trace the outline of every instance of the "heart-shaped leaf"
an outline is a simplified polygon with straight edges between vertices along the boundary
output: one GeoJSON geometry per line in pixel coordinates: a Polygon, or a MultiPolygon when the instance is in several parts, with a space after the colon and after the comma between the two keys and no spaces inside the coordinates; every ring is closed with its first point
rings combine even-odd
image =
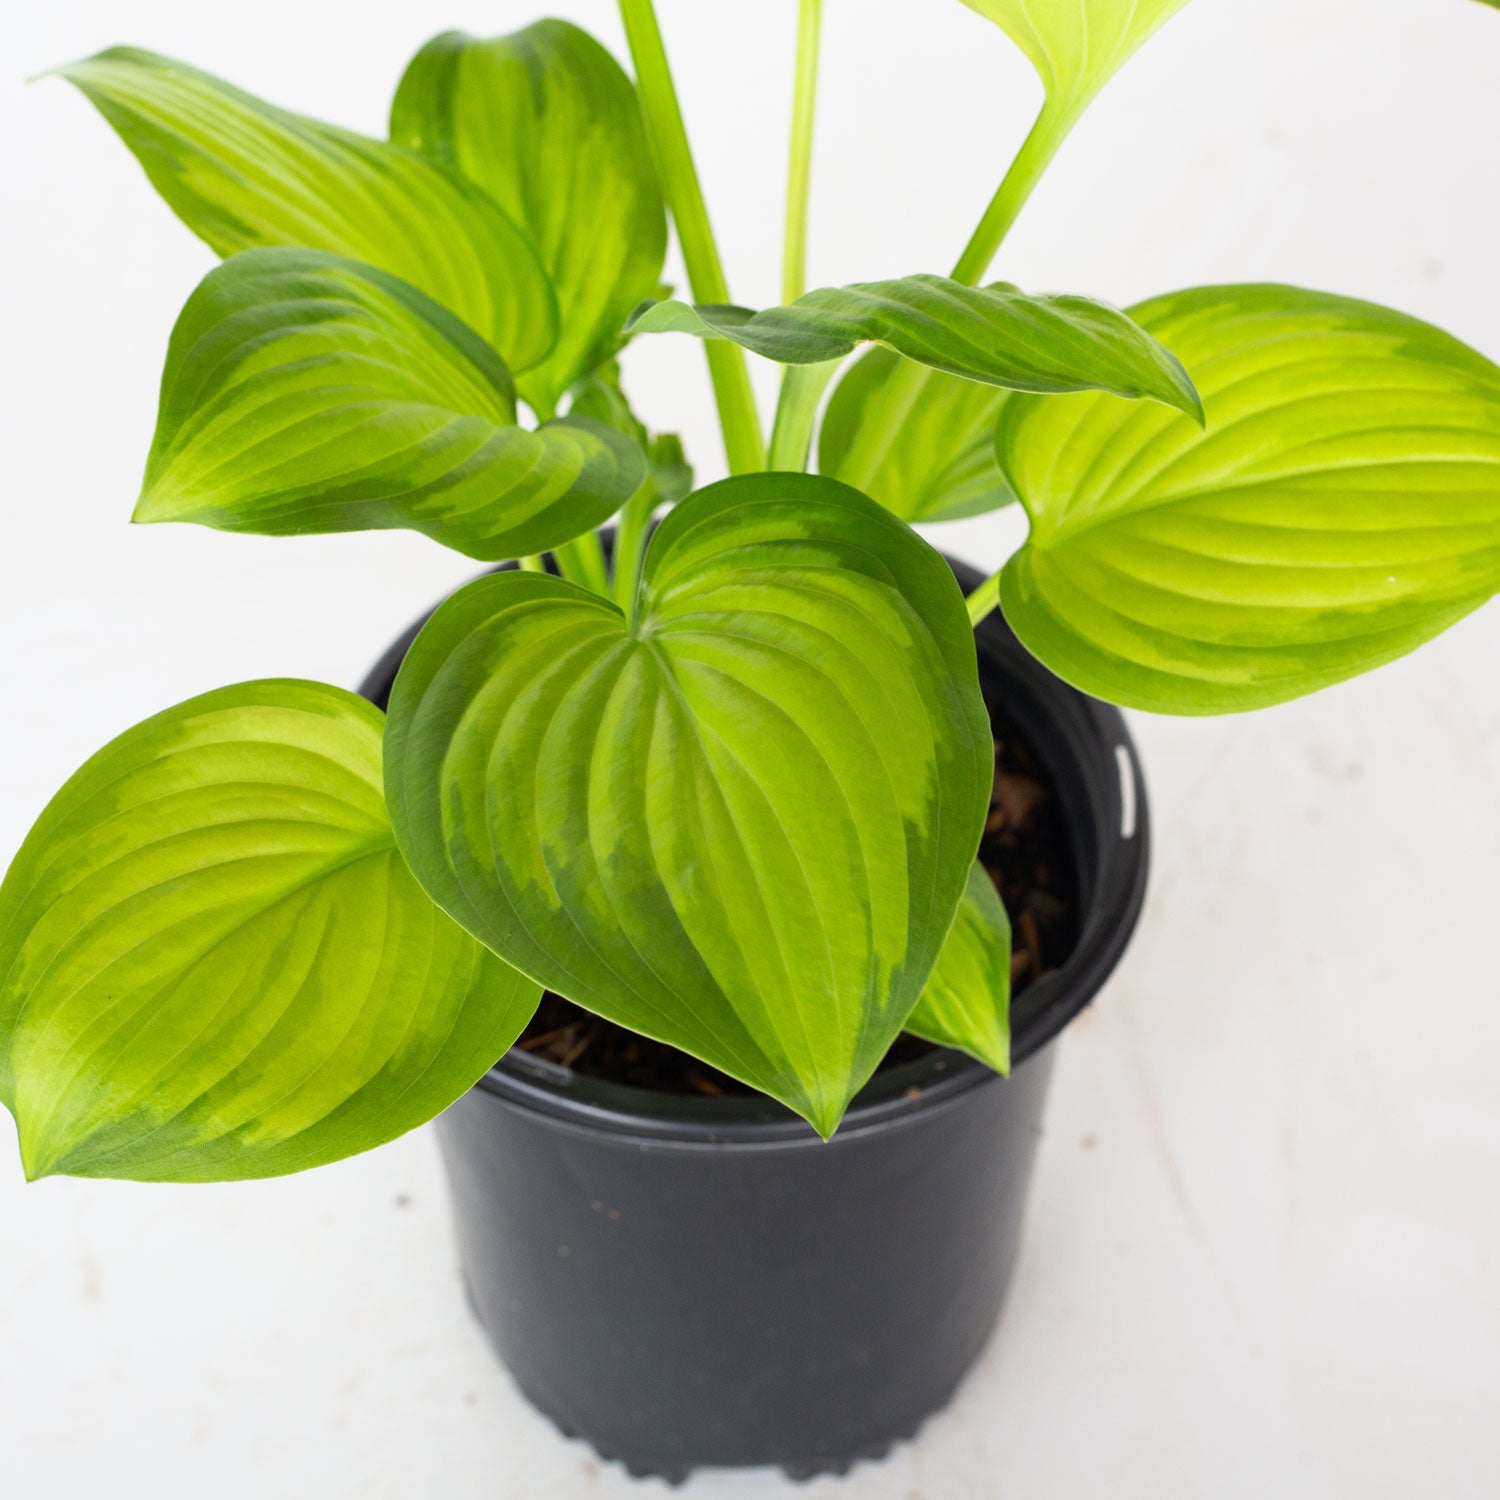
{"type": "Polygon", "coordinates": [[[49,804],[0,885],[0,1097],[17,1118],[26,1173],[177,1181],[274,1176],[335,1160],[385,1142],[434,1116],[472,1085],[512,1042],[534,1010],[540,992],[434,907],[405,867],[394,841],[381,790],[381,714],[359,697],[319,684],[271,680],[224,689],[190,700],[126,732],[89,761],[49,804]]]}
{"type": "Polygon", "coordinates": [[[585,532],[611,515],[646,477],[639,445],[597,421],[568,418],[528,432],[517,426],[510,376],[492,348],[446,310],[408,284],[367,266],[313,250],[265,249],[236,254],[207,275],[183,309],[169,344],[158,419],[136,520],[191,521],[223,529],[283,535],[399,527],[414,529],[480,560],[511,558],[549,548],[585,532]]]}
{"type": "Polygon", "coordinates": [[[442,606],[417,638],[393,689],[386,749],[386,785],[398,841],[434,900],[508,961],[583,1006],[646,1035],[676,1045],[789,1104],[827,1136],[915,1007],[962,896],[987,807],[994,756],[965,608],[949,568],[927,544],[868,498],[823,478],[780,473],[740,477],[702,490],[669,513],[652,539],[634,617],[565,581],[534,573],[502,573],[473,582],[442,606]]]}
{"type": "Polygon", "coordinates": [[[756,312],[733,306],[692,306],[676,301],[656,303],[638,312],[628,325],[631,332],[684,332],[707,338],[727,338],[764,357],[788,364],[820,363],[846,355],[861,343],[876,342],[927,367],[1009,389],[1048,393],[1100,389],[1129,397],[1148,397],[1193,414],[1201,411],[1192,381],[1177,359],[1122,313],[1102,303],[1078,296],[1029,296],[1004,283],[978,288],[930,274],[816,291],[787,306],[756,312]]]}
{"type": "Polygon", "coordinates": [[[1090,693],[1124,704],[1171,713],[1212,713],[1255,708],[1299,696],[1386,662],[1429,639],[1500,589],[1500,369],[1447,334],[1412,318],[1360,301],[1281,286],[1228,286],[1181,292],[1139,306],[1133,315],[1189,361],[1207,401],[1207,430],[1154,409],[1083,396],[1041,402],[1019,396],[1005,406],[997,431],[998,458],[1031,517],[1031,537],[1001,573],[1001,607],[1023,642],[1058,674],[1090,693]]]}
{"type": "Polygon", "coordinates": [[[300,246],[345,255],[401,277],[451,310],[497,346],[512,372],[526,371],[547,356],[557,338],[557,300],[530,238],[486,194],[416,153],[278,109],[191,67],[139,49],[115,48],[59,71],[91,100],[139,160],[156,189],[184,222],[222,256],[260,246],[300,246]]]}
{"type": "Polygon", "coordinates": [[[885,404],[903,360],[889,349],[874,348],[848,367],[831,396],[820,430],[819,469],[825,475],[856,485],[906,521],[934,522],[981,514],[1013,502],[1015,497],[994,459],[994,429],[1000,408],[1010,393],[994,386],[930,370],[899,418],[889,415],[885,404]],[[855,444],[871,423],[882,426],[883,449],[880,462],[868,476],[852,473],[855,444]]]}
{"type": "Polygon", "coordinates": [[[610,355],[626,315],[658,285],[666,246],[665,212],[634,86],[607,50],[584,31],[562,20],[542,20],[510,36],[482,40],[451,31],[432,40],[413,58],[396,93],[391,116],[391,139],[417,149],[478,184],[529,232],[553,281],[559,305],[559,339],[548,358],[518,382],[530,403],[550,414],[564,390],[610,355]]]}
{"type": "Polygon", "coordinates": [[[1009,921],[993,881],[980,863],[974,862],[953,924],[919,1002],[904,1029],[933,1042],[961,1049],[1005,1075],[1010,1069],[1010,1033],[1009,1016],[1011,933],[1009,921]]]}
{"type": "Polygon", "coordinates": [[[967,6],[995,23],[1025,52],[1043,82],[1050,108],[1066,113],[1077,113],[1152,34],[1186,4],[1188,0],[962,0],[967,6]]]}

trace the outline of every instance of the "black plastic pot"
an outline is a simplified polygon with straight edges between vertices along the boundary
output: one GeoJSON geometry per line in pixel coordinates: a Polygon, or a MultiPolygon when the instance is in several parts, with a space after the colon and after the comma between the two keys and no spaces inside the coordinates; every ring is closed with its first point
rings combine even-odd
{"type": "MultiPolygon", "coordinates": [[[[636,1473],[680,1479],[699,1466],[774,1464],[801,1478],[880,1455],[945,1405],[991,1333],[1011,1276],[1058,1032],[1092,999],[1123,953],[1143,901],[1149,857],[1145,792],[1131,741],[1119,712],[1069,689],[1033,660],[995,613],[978,628],[981,678],[1025,728],[1065,807],[1084,913],[1077,947],[1064,966],[1026,989],[1013,1016],[1015,1069],[1008,1080],[954,1051],[940,1051],[875,1076],[828,1145],[789,1112],[765,1099],[676,1097],[587,1079],[515,1050],[439,1121],[465,1279],[475,1313],[525,1395],[560,1427],[636,1473]]],[[[416,626],[380,661],[361,691],[383,705],[416,626]]],[[[972,589],[980,576],[955,562],[959,582],[972,589]]]]}

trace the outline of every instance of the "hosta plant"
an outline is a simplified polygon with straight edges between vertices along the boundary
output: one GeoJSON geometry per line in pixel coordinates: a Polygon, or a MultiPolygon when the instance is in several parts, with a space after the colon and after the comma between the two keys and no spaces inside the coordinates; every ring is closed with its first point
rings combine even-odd
{"type": "Polygon", "coordinates": [[[692,1053],[798,1111],[825,1137],[903,1028],[1007,1066],[1008,926],[993,887],[975,863],[994,763],[971,626],[996,607],[1039,660],[1084,691],[1144,710],[1204,715],[1273,705],[1381,664],[1429,639],[1500,589],[1500,369],[1443,331],[1370,303],[1282,285],[1172,290],[1130,310],[986,280],[1006,233],[1061,141],[1110,76],[1185,0],[967,0],[1025,51],[1045,84],[1045,106],[954,270],[805,292],[802,275],[820,0],[802,0],[782,306],[753,311],[730,302],[650,0],[620,0],[635,79],[588,34],[557,20],[494,39],[439,35],[410,62],[381,141],[291,113],[163,56],[117,48],[60,70],[103,114],[176,214],[224,258],[189,296],[167,346],[157,424],[134,517],[281,535],[405,526],[485,563],[505,562],[442,604],[415,642],[384,714],[342,688],[294,680],[234,685],[157,713],[98,752],[47,806],[0,886],[0,1095],[17,1119],[26,1172],[194,1181],[285,1173],[374,1146],[435,1115],[475,1082],[523,1030],[545,986],[605,1018],[692,1053]],[[618,357],[632,339],[682,333],[704,339],[732,478],[695,490],[677,438],[644,430],[621,387],[618,357]],[[914,525],[1016,503],[1030,521],[1026,544],[968,599],[914,525]],[[751,393],[746,353],[785,367],[769,441],[751,393]],[[670,215],[692,286],[680,301],[660,285],[670,215]]]}

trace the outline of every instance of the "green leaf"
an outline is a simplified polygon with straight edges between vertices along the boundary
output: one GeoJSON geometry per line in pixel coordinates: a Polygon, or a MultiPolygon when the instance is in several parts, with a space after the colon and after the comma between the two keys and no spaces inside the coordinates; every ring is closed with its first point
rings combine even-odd
{"type": "Polygon", "coordinates": [[[607,50],[580,28],[559,20],[543,20],[511,35],[483,41],[454,31],[437,37],[416,54],[401,82],[392,107],[391,136],[478,183],[531,235],[555,286],[559,309],[559,341],[545,362],[519,381],[522,395],[549,415],[563,391],[613,352],[625,316],[657,287],[666,248],[665,214],[635,87],[607,50]]]}
{"type": "MultiPolygon", "coordinates": [[[[913,522],[950,520],[995,510],[1016,500],[995,460],[993,436],[996,418],[1009,393],[993,386],[932,371],[899,421],[892,423],[891,441],[876,472],[860,487],[901,518],[913,522]]],[[[819,469],[824,475],[854,483],[846,468],[863,425],[882,418],[893,378],[904,362],[890,350],[876,347],[849,366],[836,387],[823,418],[819,447],[819,469]]]]}
{"type": "Polygon", "coordinates": [[[381,792],[382,715],[360,698],[323,684],[270,680],[213,691],[156,716],[115,739],[62,787],[27,838],[0,888],[0,1097],[16,1117],[28,1177],[54,1173],[158,1181],[224,1180],[277,1175],[325,1163],[379,1145],[430,1119],[469,1088],[513,1041],[535,1008],[540,990],[480,946],[426,898],[398,854],[381,792]]]}
{"type": "Polygon", "coordinates": [[[603,423],[630,437],[644,449],[651,442],[647,429],[635,414],[622,388],[619,361],[611,358],[574,386],[569,411],[572,415],[585,415],[603,423]]]}
{"type": "Polygon", "coordinates": [[[680,437],[669,433],[652,435],[634,413],[621,388],[618,361],[611,359],[574,387],[569,416],[592,418],[628,436],[645,451],[651,478],[655,486],[657,503],[676,504],[692,490],[693,470],[686,457],[680,437]]]}
{"type": "Polygon", "coordinates": [[[683,332],[706,338],[727,338],[767,358],[790,364],[818,363],[845,356],[861,343],[875,341],[920,364],[958,376],[1010,389],[1049,393],[1101,389],[1130,397],[1149,397],[1195,415],[1200,410],[1192,381],[1176,358],[1118,311],[1099,302],[1077,296],[1029,296],[1003,283],[978,289],[930,274],[814,291],[786,307],[754,312],[741,307],[661,302],[640,310],[627,326],[629,332],[683,332]]]}
{"type": "Polygon", "coordinates": [[[947,564],[912,531],[859,493],[816,476],[766,472],[702,489],[667,515],[651,540],[633,626],[614,606],[562,580],[535,573],[496,574],[469,585],[441,607],[417,639],[393,689],[385,782],[400,845],[432,898],[516,967],[594,1012],[687,1051],[787,1103],[827,1136],[914,1009],[958,906],[986,814],[994,757],[965,608],[947,564]]]}
{"type": "Polygon", "coordinates": [[[227,530],[281,535],[400,527],[417,530],[476,559],[492,560],[527,555],[561,543],[604,521],[638,487],[646,472],[637,444],[588,418],[564,419],[531,432],[517,427],[510,376],[492,348],[445,309],[409,285],[376,269],[321,252],[283,248],[241,252],[210,272],[183,308],[169,345],[156,428],[136,521],[191,521],[227,530]]]}
{"type": "Polygon", "coordinates": [[[1159,411],[1085,396],[1008,402],[996,433],[1000,461],[1032,519],[1030,538],[1001,574],[1001,607],[1024,643],[1057,673],[1093,695],[1161,712],[1196,714],[1250,709],[1294,698],[1389,661],[1435,635],[1500,589],[1500,369],[1453,338],[1415,319],[1363,302],[1286,286],[1209,287],[1159,298],[1133,310],[1143,325],[1173,345],[1192,366],[1208,407],[1207,431],[1159,411]]]}
{"type": "Polygon", "coordinates": [[[530,238],[484,193],[411,151],[283,111],[179,62],[137,49],[115,48],[59,70],[91,100],[140,162],[156,189],[183,221],[221,256],[260,246],[297,246],[343,254],[402,278],[440,302],[495,344],[513,372],[528,370],[546,357],[557,339],[557,300],[530,238]]]}
{"type": "Polygon", "coordinates": [[[977,860],[971,866],[966,888],[953,924],[918,1005],[906,1023],[906,1031],[931,1041],[963,1050],[1003,1074],[1010,1073],[1010,1031],[1009,1020],[1011,932],[1008,918],[991,878],[977,860]]]}
{"type": "Polygon", "coordinates": [[[1188,0],[962,0],[967,6],[995,23],[1024,51],[1042,80],[1050,107],[1072,114],[1080,110],[1152,34],[1186,4],[1188,0]]]}
{"type": "Polygon", "coordinates": [[[662,504],[676,505],[692,491],[694,471],[686,456],[680,437],[672,432],[653,436],[648,451],[648,460],[658,502],[662,504]]]}

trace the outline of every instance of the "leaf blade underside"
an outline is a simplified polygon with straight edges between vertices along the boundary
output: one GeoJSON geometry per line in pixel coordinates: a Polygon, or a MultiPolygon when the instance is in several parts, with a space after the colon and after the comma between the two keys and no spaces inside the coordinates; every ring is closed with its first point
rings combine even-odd
{"type": "Polygon", "coordinates": [[[1076,115],[1155,31],[1185,6],[1188,0],[963,0],[964,4],[999,26],[1028,57],[1043,83],[1051,110],[1076,115]]]}

